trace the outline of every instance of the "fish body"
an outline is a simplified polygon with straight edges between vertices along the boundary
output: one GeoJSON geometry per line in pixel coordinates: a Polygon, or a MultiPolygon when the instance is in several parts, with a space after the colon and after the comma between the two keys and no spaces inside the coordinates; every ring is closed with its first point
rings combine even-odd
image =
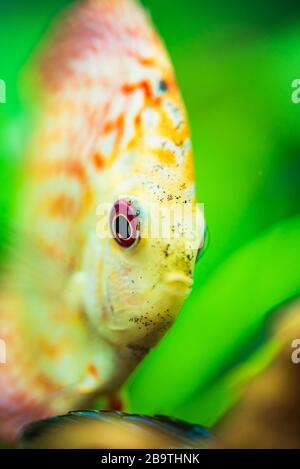
{"type": "Polygon", "coordinates": [[[257,448],[299,448],[299,417],[300,413],[299,404],[299,340],[294,337],[300,337],[300,307],[299,298],[280,306],[269,325],[269,343],[263,347],[272,350],[272,359],[269,355],[268,363],[256,369],[255,374],[248,383],[245,373],[240,373],[243,379],[234,385],[240,396],[239,403],[219,421],[212,431],[199,426],[162,416],[149,417],[141,415],[130,415],[121,412],[93,411],[79,411],[33,423],[26,428],[21,439],[21,445],[25,448],[193,448],[217,449],[222,448],[257,448]]]}
{"type": "Polygon", "coordinates": [[[25,159],[24,182],[17,214],[18,234],[6,277],[2,284],[0,302],[0,337],[7,347],[7,363],[0,366],[0,436],[12,440],[24,425],[31,421],[80,408],[96,396],[118,390],[129,374],[172,324],[191,288],[197,249],[203,242],[202,218],[194,223],[197,207],[195,193],[192,149],[187,118],[168,55],[147,14],[134,0],[85,0],[68,9],[57,22],[37,57],[35,89],[39,101],[36,123],[25,159]],[[146,228],[153,222],[152,207],[169,208],[175,204],[180,209],[188,207],[192,216],[182,223],[173,221],[164,214],[162,226],[169,231],[164,235],[146,235],[146,228]],[[129,210],[125,215],[122,211],[125,206],[129,210]]]}

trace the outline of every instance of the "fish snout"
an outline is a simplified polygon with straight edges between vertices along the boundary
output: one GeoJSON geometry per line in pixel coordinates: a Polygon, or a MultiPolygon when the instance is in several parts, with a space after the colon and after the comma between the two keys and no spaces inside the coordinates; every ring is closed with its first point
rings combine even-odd
{"type": "Polygon", "coordinates": [[[188,294],[192,288],[193,282],[192,278],[188,275],[182,271],[173,271],[166,274],[164,278],[164,284],[170,293],[171,292],[174,296],[184,296],[188,294]]]}

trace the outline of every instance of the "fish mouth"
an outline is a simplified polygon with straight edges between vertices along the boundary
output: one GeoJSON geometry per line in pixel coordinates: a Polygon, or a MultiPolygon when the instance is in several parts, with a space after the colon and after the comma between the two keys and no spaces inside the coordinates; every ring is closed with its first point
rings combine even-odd
{"type": "Polygon", "coordinates": [[[165,275],[163,285],[168,291],[170,293],[175,296],[187,296],[191,290],[193,285],[193,281],[191,277],[181,271],[172,271],[165,275]]]}

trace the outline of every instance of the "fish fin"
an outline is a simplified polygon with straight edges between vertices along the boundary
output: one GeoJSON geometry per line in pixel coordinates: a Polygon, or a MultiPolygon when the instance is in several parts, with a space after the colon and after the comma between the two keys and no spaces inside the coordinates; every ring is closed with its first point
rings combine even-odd
{"type": "Polygon", "coordinates": [[[0,249],[2,254],[1,258],[0,275],[0,283],[2,291],[8,288],[13,289],[14,293],[25,293],[29,291],[33,294],[42,291],[43,298],[47,298],[56,303],[61,302],[61,292],[65,291],[63,286],[67,287],[67,277],[57,265],[52,260],[50,256],[47,257],[32,234],[32,233],[12,222],[8,222],[6,232],[2,237],[0,249]],[[48,280],[53,278],[53,282],[48,280]]]}
{"type": "Polygon", "coordinates": [[[78,447],[103,448],[105,443],[110,447],[131,447],[135,444],[139,447],[140,441],[149,441],[149,447],[194,447],[201,446],[211,435],[209,431],[201,426],[189,423],[173,418],[161,415],[148,416],[111,411],[82,410],[70,412],[66,415],[54,417],[30,424],[24,431],[20,440],[21,447],[26,448],[49,447],[53,448],[65,441],[65,447],[78,447]],[[111,442],[108,438],[109,435],[116,435],[116,440],[111,442]],[[90,433],[90,438],[86,438],[90,433]]]}

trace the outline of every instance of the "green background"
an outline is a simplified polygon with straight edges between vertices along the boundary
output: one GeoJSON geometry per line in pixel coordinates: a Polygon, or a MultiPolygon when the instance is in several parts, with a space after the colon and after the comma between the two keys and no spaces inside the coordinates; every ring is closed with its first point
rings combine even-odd
{"type": "MultiPolygon", "coordinates": [[[[300,106],[291,102],[292,81],[300,77],[300,2],[290,0],[241,1],[234,0],[144,0],[169,49],[190,117],[195,154],[198,197],[204,204],[209,234],[208,246],[196,270],[194,291],[184,306],[177,322],[165,339],[144,361],[126,385],[130,409],[137,412],[169,414],[211,426],[237,398],[243,384],[271,358],[277,346],[268,340],[271,321],[278,306],[299,294],[300,290],[299,256],[300,252],[300,106]]],[[[20,0],[8,2],[0,1],[0,77],[7,83],[7,104],[0,104],[0,236],[4,240],[17,189],[23,137],[27,130],[20,83],[24,65],[55,14],[68,2],[55,0],[41,2],[20,0]]]]}

